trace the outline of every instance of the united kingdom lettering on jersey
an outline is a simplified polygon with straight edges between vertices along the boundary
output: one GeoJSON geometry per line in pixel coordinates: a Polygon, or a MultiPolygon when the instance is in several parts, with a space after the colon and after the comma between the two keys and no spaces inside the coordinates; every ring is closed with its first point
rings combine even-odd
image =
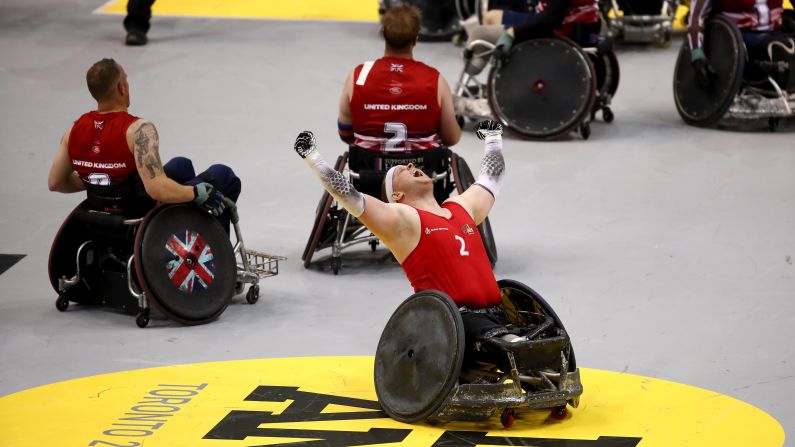
{"type": "Polygon", "coordinates": [[[125,112],[119,112],[101,113],[93,111],[85,114],[76,121],[69,136],[68,152],[74,169],[84,182],[96,185],[105,186],[117,184],[124,181],[136,171],[135,161],[126,139],[126,133],[130,125],[139,119],[125,112]]]}
{"type": "Polygon", "coordinates": [[[382,58],[358,66],[354,71],[354,87],[350,105],[354,131],[355,144],[366,149],[377,151],[413,151],[435,148],[440,145],[439,130],[441,111],[438,101],[439,72],[421,62],[400,58],[382,58]]]}

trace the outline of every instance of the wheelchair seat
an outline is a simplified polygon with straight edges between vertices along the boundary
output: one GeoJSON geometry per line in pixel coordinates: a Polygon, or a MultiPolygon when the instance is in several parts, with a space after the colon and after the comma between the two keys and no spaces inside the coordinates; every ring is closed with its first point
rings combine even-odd
{"type": "Polygon", "coordinates": [[[516,281],[503,280],[498,282],[502,297],[502,310],[510,324],[500,331],[493,331],[475,340],[472,347],[465,346],[463,323],[459,309],[449,297],[438,291],[421,291],[406,299],[397,309],[389,320],[380,338],[375,356],[374,381],[379,402],[389,416],[401,422],[457,420],[475,421],[487,419],[501,411],[503,425],[510,426],[515,408],[551,409],[554,418],[565,418],[567,404],[577,408],[583,389],[568,335],[558,317],[546,301],[530,288],[516,281]],[[499,338],[506,333],[524,334],[526,340],[512,343],[499,338]],[[463,360],[469,348],[475,349],[474,361],[463,360]]]}
{"type": "MultiPolygon", "coordinates": [[[[348,151],[337,159],[335,169],[341,172],[346,172],[353,186],[361,192],[381,199],[383,180],[387,171],[393,166],[413,163],[434,180],[434,196],[440,204],[455,191],[460,194],[476,182],[466,162],[449,149],[444,147],[428,150],[406,153],[398,152],[393,153],[370,151],[352,144],[348,151]]],[[[302,256],[305,268],[309,268],[315,253],[331,247],[331,270],[338,275],[342,265],[341,255],[343,251],[355,245],[366,243],[375,251],[380,242],[359,220],[353,217],[343,208],[337,205],[330,194],[324,191],[316,209],[314,224],[302,256]]],[[[478,227],[492,265],[497,261],[497,252],[488,218],[478,227]]]]}
{"type": "Polygon", "coordinates": [[[600,0],[600,8],[609,29],[608,33],[611,37],[620,38],[627,42],[638,43],[655,43],[660,46],[666,46],[670,42],[675,14],[679,1],[675,0],[600,0]]]}
{"type": "Polygon", "coordinates": [[[716,75],[707,89],[696,84],[694,71],[690,62],[690,47],[685,41],[680,49],[675,69],[673,89],[677,111],[687,124],[703,127],[724,124],[729,128],[734,122],[767,119],[771,132],[777,128],[779,118],[795,117],[795,65],[795,57],[787,61],[750,60],[740,31],[732,21],[720,15],[709,18],[705,25],[704,52],[713,65],[716,75]],[[776,76],[775,72],[783,73],[788,76],[776,76]],[[753,79],[749,82],[748,73],[752,73],[753,79]],[[762,82],[757,78],[761,72],[762,82]],[[787,91],[792,83],[792,91],[787,91]]]}

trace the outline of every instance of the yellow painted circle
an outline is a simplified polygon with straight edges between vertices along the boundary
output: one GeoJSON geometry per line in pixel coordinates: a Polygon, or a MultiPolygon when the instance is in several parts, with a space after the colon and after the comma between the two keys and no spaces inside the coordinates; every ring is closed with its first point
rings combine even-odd
{"type": "Polygon", "coordinates": [[[736,399],[694,387],[645,377],[583,368],[581,377],[585,390],[578,409],[571,409],[565,421],[552,420],[547,411],[518,410],[513,428],[504,431],[497,416],[483,423],[453,423],[431,426],[425,424],[407,425],[388,419],[378,410],[372,377],[373,357],[322,357],[233,361],[171,366],[101,375],[47,385],[0,398],[0,446],[117,446],[136,447],[179,446],[204,447],[294,445],[310,446],[379,445],[421,447],[443,445],[540,445],[550,446],[605,447],[739,446],[780,447],[784,441],[784,431],[774,419],[762,411],[736,399]],[[326,443],[308,443],[326,438],[326,443]],[[571,445],[565,440],[580,440],[571,445]]]}

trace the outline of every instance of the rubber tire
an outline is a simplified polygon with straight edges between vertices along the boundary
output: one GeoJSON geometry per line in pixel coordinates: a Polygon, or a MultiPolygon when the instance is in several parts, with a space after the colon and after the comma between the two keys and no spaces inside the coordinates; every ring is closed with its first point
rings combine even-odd
{"type": "Polygon", "coordinates": [[[260,289],[259,285],[255,284],[251,286],[250,287],[246,295],[246,301],[250,304],[256,304],[259,299],[259,293],[260,289]]]}

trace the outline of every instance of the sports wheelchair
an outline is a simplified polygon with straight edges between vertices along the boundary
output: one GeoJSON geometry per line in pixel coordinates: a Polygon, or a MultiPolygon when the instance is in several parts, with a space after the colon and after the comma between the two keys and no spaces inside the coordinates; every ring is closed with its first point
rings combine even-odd
{"type": "Polygon", "coordinates": [[[714,66],[716,75],[708,89],[702,88],[696,82],[691,60],[689,45],[685,42],[680,50],[674,72],[673,92],[677,110],[684,121],[692,126],[708,127],[718,124],[728,127],[736,123],[767,119],[770,132],[776,130],[780,119],[795,116],[795,54],[783,47],[781,60],[753,60],[748,56],[741,32],[731,20],[721,16],[716,16],[709,19],[705,25],[704,52],[714,66]]]}
{"type": "Polygon", "coordinates": [[[674,19],[678,5],[678,0],[600,0],[599,5],[608,28],[609,36],[614,39],[621,38],[626,42],[645,43],[655,43],[660,46],[666,46],[670,41],[674,19]]]}
{"type": "Polygon", "coordinates": [[[136,212],[115,205],[109,208],[101,204],[112,202],[118,204],[120,199],[107,194],[107,186],[99,188],[87,184],[88,198],[76,207],[61,226],[51,246],[48,268],[51,285],[58,294],[56,305],[58,310],[65,311],[71,302],[87,305],[101,305],[136,314],[136,324],[142,328],[148,325],[150,317],[150,305],[172,320],[188,325],[202,324],[217,318],[226,308],[234,294],[242,293],[246,283],[251,284],[246,295],[247,303],[254,304],[259,298],[259,279],[278,274],[278,262],[286,258],[246,249],[241,235],[236,204],[228,199],[224,199],[236,235],[236,244],[232,245],[228,235],[216,219],[192,205],[182,204],[167,204],[136,212]],[[107,210],[128,210],[131,217],[107,210]]]}
{"type": "Polygon", "coordinates": [[[552,409],[552,418],[563,419],[567,414],[567,404],[577,408],[583,389],[569,337],[560,320],[548,303],[532,289],[516,281],[502,279],[498,282],[502,297],[501,310],[510,324],[479,337],[469,346],[465,346],[463,321],[458,307],[446,294],[431,290],[416,293],[404,301],[391,316],[380,338],[375,356],[374,381],[379,403],[389,416],[401,422],[460,420],[471,421],[486,420],[501,411],[501,421],[506,428],[512,425],[515,408],[552,409]],[[508,342],[500,337],[511,333],[525,338],[520,341],[508,342]]]}
{"type": "MultiPolygon", "coordinates": [[[[380,198],[383,180],[387,170],[396,165],[403,165],[411,163],[423,170],[434,182],[434,195],[439,204],[447,199],[454,190],[459,194],[476,182],[467,162],[449,149],[443,148],[407,153],[372,152],[351,144],[348,151],[336,159],[335,169],[342,173],[348,168],[347,175],[356,189],[363,193],[380,198]]],[[[364,225],[336,203],[331,195],[324,191],[316,209],[316,215],[311,233],[302,256],[305,268],[309,267],[316,252],[331,247],[331,269],[336,276],[342,267],[341,253],[352,246],[364,243],[368,243],[374,252],[380,242],[364,225]]],[[[497,261],[498,255],[489,219],[487,218],[478,227],[492,267],[497,261]]]]}
{"type": "Polygon", "coordinates": [[[496,43],[503,30],[503,26],[476,26],[468,29],[469,39],[463,52],[465,64],[454,90],[454,107],[459,124],[463,127],[468,120],[494,119],[523,136],[536,139],[556,139],[578,130],[584,140],[590,137],[590,123],[601,109],[603,120],[609,123],[615,118],[610,105],[618,87],[620,74],[618,60],[608,40],[601,40],[596,46],[583,48],[567,37],[536,38],[515,45],[500,64],[491,63],[497,55],[496,43]],[[477,78],[488,65],[490,66],[487,83],[477,78]]]}

